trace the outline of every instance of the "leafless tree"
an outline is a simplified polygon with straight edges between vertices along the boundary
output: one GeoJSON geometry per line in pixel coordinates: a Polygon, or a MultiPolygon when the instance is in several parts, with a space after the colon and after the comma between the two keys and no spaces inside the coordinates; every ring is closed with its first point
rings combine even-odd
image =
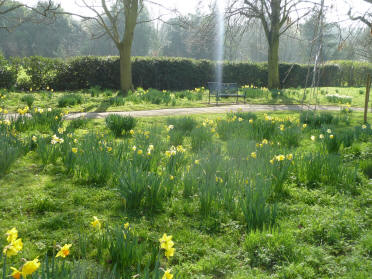
{"type": "MultiPolygon", "coordinates": [[[[363,14],[357,15],[352,15],[352,9],[349,10],[348,14],[351,20],[356,21],[360,21],[366,25],[370,28],[371,28],[371,35],[372,33],[372,6],[371,6],[369,10],[365,11],[363,14]]],[[[366,2],[372,5],[372,1],[372,0],[363,0],[366,2]]]]}
{"type": "MultiPolygon", "coordinates": [[[[122,94],[127,95],[128,91],[133,89],[132,80],[132,74],[131,55],[134,36],[134,31],[137,24],[142,23],[138,21],[138,16],[144,8],[145,2],[153,4],[165,9],[166,8],[151,0],[79,0],[77,3],[90,12],[93,16],[87,16],[82,14],[62,11],[57,12],[56,14],[67,14],[80,17],[83,21],[93,21],[99,28],[100,32],[92,35],[95,38],[99,38],[107,35],[114,43],[119,52],[120,58],[120,85],[122,94]]],[[[156,20],[161,20],[164,15],[164,13],[158,17],[149,20],[145,22],[156,20]]]]}
{"type": "Polygon", "coordinates": [[[59,9],[59,5],[54,5],[52,0],[50,0],[43,2],[39,2],[36,6],[32,6],[15,1],[9,0],[0,0],[0,29],[4,29],[10,31],[28,21],[39,22],[47,18],[51,18],[54,12],[59,9]],[[25,9],[29,12],[26,14],[17,12],[21,9],[25,9]]]}
{"type": "Polygon", "coordinates": [[[301,18],[309,14],[311,10],[309,6],[315,4],[311,1],[305,0],[232,0],[229,6],[228,16],[242,16],[249,19],[255,19],[259,20],[264,30],[268,44],[268,87],[271,89],[280,87],[279,70],[279,49],[280,37],[293,26],[297,24],[301,18]]]}

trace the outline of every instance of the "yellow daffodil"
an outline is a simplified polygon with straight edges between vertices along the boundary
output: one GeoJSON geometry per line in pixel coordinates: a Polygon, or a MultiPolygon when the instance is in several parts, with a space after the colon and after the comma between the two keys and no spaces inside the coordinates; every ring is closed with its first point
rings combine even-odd
{"type": "Polygon", "coordinates": [[[286,158],[289,160],[292,160],[293,158],[293,154],[287,154],[286,158]]]}
{"type": "Polygon", "coordinates": [[[314,141],[315,141],[315,136],[311,136],[311,140],[314,141]]]}
{"type": "Polygon", "coordinates": [[[134,145],[132,148],[133,151],[136,151],[137,147],[134,145]]]}
{"type": "Polygon", "coordinates": [[[91,225],[92,227],[100,230],[101,228],[101,223],[99,219],[95,216],[93,216],[93,220],[94,219],[91,223],[91,225]]]}
{"type": "Polygon", "coordinates": [[[201,160],[196,160],[193,162],[197,165],[199,165],[200,161],[201,160]]]}
{"type": "Polygon", "coordinates": [[[174,256],[175,248],[169,247],[171,248],[166,249],[165,254],[165,255],[169,260],[169,258],[174,256]]]}
{"type": "Polygon", "coordinates": [[[37,141],[37,137],[36,136],[32,136],[32,141],[35,142],[37,141]]]}
{"type": "Polygon", "coordinates": [[[328,137],[331,139],[335,138],[334,137],[334,135],[332,134],[328,137]]]}
{"type": "Polygon", "coordinates": [[[22,275],[21,270],[20,272],[17,268],[11,267],[9,268],[13,271],[10,276],[14,278],[15,279],[20,279],[22,275]]]}
{"type": "Polygon", "coordinates": [[[129,224],[127,221],[124,225],[124,229],[128,229],[130,225],[129,224]]]}
{"type": "Polygon", "coordinates": [[[4,247],[3,252],[5,254],[9,257],[17,255],[19,251],[21,251],[23,248],[22,238],[21,240],[20,238],[13,241],[8,245],[4,247]]]}
{"type": "Polygon", "coordinates": [[[22,275],[25,277],[32,274],[40,267],[40,263],[38,259],[37,258],[32,261],[28,261],[23,265],[22,270],[22,275]]]}
{"type": "Polygon", "coordinates": [[[320,139],[324,139],[324,135],[322,134],[320,134],[319,137],[320,139]]]}
{"type": "Polygon", "coordinates": [[[327,129],[327,133],[330,134],[332,133],[331,129],[327,129]]]}
{"type": "Polygon", "coordinates": [[[136,134],[134,133],[136,132],[132,129],[128,132],[132,135],[136,134]]]}
{"type": "Polygon", "coordinates": [[[283,155],[279,155],[275,157],[277,161],[283,161],[285,158],[285,156],[283,155]]]}
{"type": "Polygon", "coordinates": [[[7,239],[8,243],[14,242],[18,237],[18,232],[16,228],[15,227],[10,230],[6,232],[7,239]]]}
{"type": "Polygon", "coordinates": [[[170,175],[170,180],[174,180],[174,176],[172,175],[170,175]]]}
{"type": "Polygon", "coordinates": [[[72,148],[72,152],[76,154],[78,152],[78,148],[72,148]]]}
{"type": "Polygon", "coordinates": [[[60,251],[57,253],[56,257],[60,257],[64,258],[70,254],[70,249],[72,245],[73,244],[66,244],[62,247],[61,247],[60,251]]]}
{"type": "Polygon", "coordinates": [[[303,126],[301,127],[306,128],[307,126],[307,124],[303,124],[303,126]]]}
{"type": "Polygon", "coordinates": [[[238,120],[240,122],[244,121],[243,120],[243,118],[239,117],[238,120]]]}
{"type": "Polygon", "coordinates": [[[112,151],[112,147],[107,147],[107,151],[110,152],[112,151]]]}
{"type": "Polygon", "coordinates": [[[138,156],[139,155],[142,155],[143,153],[143,151],[141,149],[137,151],[138,156]]]}
{"type": "Polygon", "coordinates": [[[367,127],[367,126],[363,124],[362,127],[362,129],[366,129],[367,127]]]}
{"type": "Polygon", "coordinates": [[[249,122],[251,125],[253,123],[253,119],[250,119],[249,122]]]}
{"type": "Polygon", "coordinates": [[[285,128],[283,127],[285,127],[282,123],[280,126],[280,130],[283,131],[284,131],[285,128]]]}
{"type": "Polygon", "coordinates": [[[257,156],[256,152],[252,152],[251,155],[252,158],[257,158],[257,156]]]}

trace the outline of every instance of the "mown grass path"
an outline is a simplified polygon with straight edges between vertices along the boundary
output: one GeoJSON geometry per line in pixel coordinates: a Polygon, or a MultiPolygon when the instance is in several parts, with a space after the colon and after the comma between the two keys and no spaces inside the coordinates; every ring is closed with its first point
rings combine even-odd
{"type": "MultiPolygon", "coordinates": [[[[69,120],[81,117],[85,117],[91,119],[104,118],[112,114],[116,114],[124,116],[143,117],[169,116],[176,115],[203,114],[211,114],[232,112],[241,111],[249,111],[253,112],[266,111],[297,111],[306,110],[310,108],[314,110],[315,106],[287,105],[270,105],[238,104],[236,105],[228,105],[214,106],[202,108],[185,108],[165,109],[153,110],[131,111],[103,112],[72,113],[66,116],[66,120],[69,120]]],[[[326,106],[317,106],[316,109],[320,110],[329,111],[336,111],[340,110],[340,106],[326,106]]],[[[352,108],[352,110],[357,111],[363,111],[363,108],[352,108]]]]}

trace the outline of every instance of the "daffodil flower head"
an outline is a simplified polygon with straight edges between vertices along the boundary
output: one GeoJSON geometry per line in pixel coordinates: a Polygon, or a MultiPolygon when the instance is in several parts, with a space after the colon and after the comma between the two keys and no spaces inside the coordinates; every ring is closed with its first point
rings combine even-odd
{"type": "Polygon", "coordinates": [[[95,216],[93,216],[93,222],[92,220],[91,225],[92,227],[100,230],[102,225],[101,224],[100,220],[95,216]]]}
{"type": "Polygon", "coordinates": [[[70,254],[70,249],[72,245],[73,244],[66,244],[62,247],[61,248],[57,254],[56,257],[60,257],[64,258],[70,254]]]}
{"type": "Polygon", "coordinates": [[[5,235],[7,236],[7,239],[8,243],[14,242],[18,237],[18,232],[16,228],[15,227],[11,229],[12,230],[7,231],[5,235]]]}
{"type": "Polygon", "coordinates": [[[28,261],[23,265],[22,270],[22,275],[25,277],[32,274],[40,267],[40,263],[38,259],[39,258],[37,258],[32,261],[28,261]]]}
{"type": "Polygon", "coordinates": [[[10,276],[14,278],[15,279],[20,279],[22,275],[22,272],[16,268],[12,267],[10,267],[13,272],[12,272],[10,276]]]}

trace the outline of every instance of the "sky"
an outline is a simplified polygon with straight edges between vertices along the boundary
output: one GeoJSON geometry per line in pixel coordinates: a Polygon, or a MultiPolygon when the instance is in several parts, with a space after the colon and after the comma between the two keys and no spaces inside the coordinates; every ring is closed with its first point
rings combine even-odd
{"type": "MultiPolygon", "coordinates": [[[[176,9],[180,14],[186,15],[189,13],[195,13],[196,10],[203,11],[208,11],[207,7],[215,0],[152,0],[149,2],[155,2],[159,3],[165,7],[167,7],[167,9],[162,8],[157,5],[148,5],[149,9],[155,18],[160,15],[164,15],[164,19],[170,18],[172,13],[168,9],[176,9]]],[[[332,21],[342,21],[348,19],[347,14],[351,6],[355,13],[364,13],[371,5],[362,0],[326,0],[326,5],[333,7],[329,12],[329,19],[332,21]]],[[[87,8],[82,5],[82,0],[55,0],[56,3],[60,3],[63,8],[67,11],[87,15],[93,15],[87,8]]],[[[37,2],[37,0],[23,0],[23,2],[33,3],[37,2]]],[[[99,0],[86,0],[88,3],[93,2],[99,3],[99,0]]],[[[229,0],[221,0],[219,1],[229,2],[229,0]]],[[[106,1],[110,3],[110,0],[106,1]]]]}

